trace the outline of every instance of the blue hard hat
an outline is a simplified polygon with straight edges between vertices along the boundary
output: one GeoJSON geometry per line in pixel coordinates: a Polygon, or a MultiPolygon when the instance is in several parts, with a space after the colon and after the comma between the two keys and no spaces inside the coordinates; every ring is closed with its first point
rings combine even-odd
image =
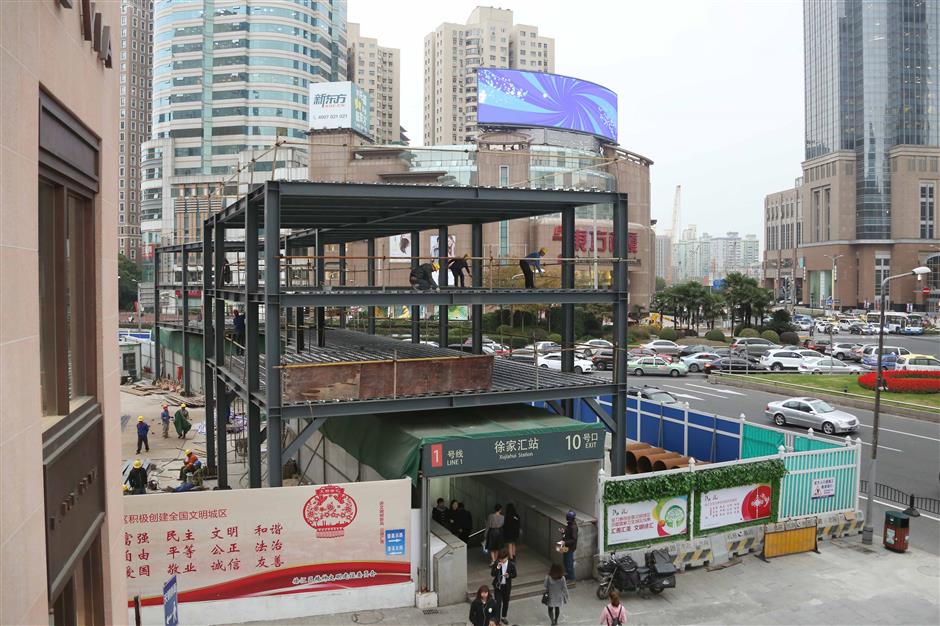
{"type": "Polygon", "coordinates": [[[576,514],[574,510],[569,510],[566,515],[566,519],[569,520],[573,520],[576,518],[576,514]]]}

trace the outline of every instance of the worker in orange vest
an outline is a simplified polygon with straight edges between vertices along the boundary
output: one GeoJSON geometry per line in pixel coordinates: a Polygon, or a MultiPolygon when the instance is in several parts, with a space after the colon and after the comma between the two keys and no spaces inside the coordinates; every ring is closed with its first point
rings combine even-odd
{"type": "Polygon", "coordinates": [[[185,481],[187,474],[195,473],[196,469],[195,465],[199,458],[188,448],[184,453],[186,455],[183,466],[180,471],[179,478],[180,481],[185,481]]]}

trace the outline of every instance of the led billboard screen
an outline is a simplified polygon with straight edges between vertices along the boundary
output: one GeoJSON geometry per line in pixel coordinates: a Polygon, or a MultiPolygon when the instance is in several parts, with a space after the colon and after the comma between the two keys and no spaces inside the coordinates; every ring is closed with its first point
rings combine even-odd
{"type": "Polygon", "coordinates": [[[477,121],[481,124],[547,127],[593,134],[617,142],[617,95],[612,91],[595,83],[561,75],[514,70],[490,68],[480,68],[478,72],[478,102],[477,121]]]}

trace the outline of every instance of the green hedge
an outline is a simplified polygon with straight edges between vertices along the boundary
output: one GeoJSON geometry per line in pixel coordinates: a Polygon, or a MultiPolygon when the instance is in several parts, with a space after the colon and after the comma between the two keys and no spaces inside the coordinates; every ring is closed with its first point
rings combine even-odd
{"type": "Polygon", "coordinates": [[[780,344],[780,336],[773,330],[764,330],[760,336],[765,339],[775,344],[780,344]]]}
{"type": "Polygon", "coordinates": [[[741,338],[756,338],[760,336],[757,330],[753,328],[748,327],[743,329],[737,334],[741,338]]]}
{"type": "Polygon", "coordinates": [[[705,333],[704,338],[711,341],[715,341],[726,342],[726,337],[722,330],[718,329],[712,329],[705,333]]]}
{"type": "Polygon", "coordinates": [[[779,338],[782,345],[799,345],[800,343],[799,337],[797,333],[788,331],[788,332],[781,333],[779,338]]]}
{"type": "Polygon", "coordinates": [[[659,333],[659,339],[672,341],[676,341],[679,337],[678,333],[675,329],[671,328],[664,328],[659,333]]]}

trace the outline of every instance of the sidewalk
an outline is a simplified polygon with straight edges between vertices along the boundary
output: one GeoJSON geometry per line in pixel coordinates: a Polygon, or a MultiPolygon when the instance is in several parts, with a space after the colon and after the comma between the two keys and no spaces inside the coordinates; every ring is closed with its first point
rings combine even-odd
{"type": "MultiPolygon", "coordinates": [[[[904,554],[891,553],[880,547],[862,547],[859,536],[820,543],[820,554],[810,553],[777,558],[765,563],[753,555],[745,556],[735,565],[711,572],[701,568],[679,574],[676,590],[667,590],[660,596],[641,597],[634,594],[624,594],[629,624],[797,624],[805,625],[874,624],[940,624],[940,560],[934,555],[916,549],[904,554]]],[[[373,611],[272,622],[255,622],[251,624],[326,625],[367,624],[449,626],[467,624],[468,604],[440,608],[437,613],[426,615],[414,608],[373,611]]],[[[597,625],[604,603],[595,598],[596,585],[584,580],[571,592],[571,603],[562,609],[561,625],[597,625]]],[[[537,597],[511,602],[510,623],[526,626],[548,624],[547,613],[537,597]]]]}

